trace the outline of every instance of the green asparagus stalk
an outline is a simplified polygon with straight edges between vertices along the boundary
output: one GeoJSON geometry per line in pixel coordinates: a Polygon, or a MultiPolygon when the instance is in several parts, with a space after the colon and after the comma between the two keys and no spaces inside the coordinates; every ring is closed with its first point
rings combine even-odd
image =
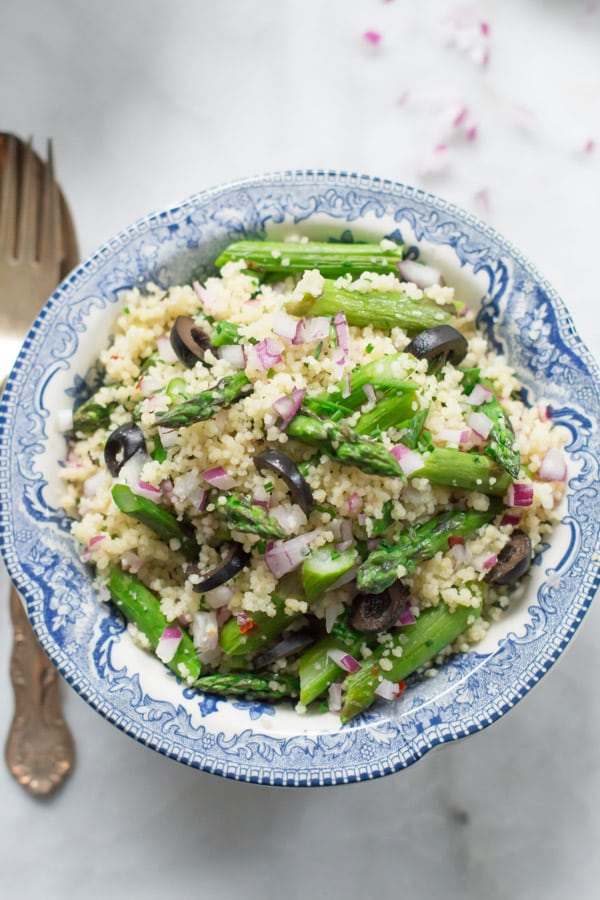
{"type": "Polygon", "coordinates": [[[384,645],[379,646],[363,664],[360,670],[348,677],[345,702],[341,714],[341,719],[344,724],[370,706],[377,698],[375,690],[383,678],[397,684],[420,668],[453,642],[482,611],[482,594],[480,586],[472,584],[471,589],[477,600],[477,605],[470,607],[459,606],[453,613],[442,600],[438,606],[422,611],[416,622],[401,629],[384,645]],[[401,651],[400,657],[394,654],[394,650],[401,651]],[[384,669],[381,662],[387,661],[384,669]]]}
{"type": "Polygon", "coordinates": [[[225,345],[239,344],[242,340],[240,332],[240,326],[234,323],[225,320],[221,320],[214,323],[211,339],[211,344],[215,347],[219,347],[225,345]]]}
{"type": "Polygon", "coordinates": [[[332,316],[338,312],[343,311],[349,324],[363,327],[369,325],[387,332],[396,327],[402,328],[411,336],[428,328],[446,323],[452,318],[452,314],[434,302],[425,299],[415,300],[402,291],[384,291],[374,290],[366,292],[337,287],[334,282],[326,279],[324,283],[322,293],[316,298],[310,294],[298,301],[292,301],[287,304],[287,311],[295,315],[332,316]]]}
{"type": "Polygon", "coordinates": [[[236,372],[235,374],[222,378],[214,387],[200,393],[186,401],[173,406],[165,413],[158,413],[157,424],[167,428],[177,428],[189,425],[212,418],[218,411],[242,399],[252,388],[251,383],[244,372],[236,372]]]}
{"type": "Polygon", "coordinates": [[[476,491],[495,496],[504,496],[512,481],[511,477],[489,457],[473,451],[463,451],[453,448],[435,448],[423,454],[424,466],[413,472],[411,478],[424,477],[433,484],[444,485],[469,491],[476,491]]]}
{"type": "Polygon", "coordinates": [[[498,513],[498,505],[491,503],[487,511],[465,510],[449,511],[399,533],[392,546],[383,545],[371,552],[358,568],[357,575],[357,586],[361,592],[375,594],[383,592],[397,580],[399,566],[403,566],[407,575],[411,575],[417,564],[432,557],[439,551],[448,551],[450,537],[457,536],[466,537],[493,520],[498,513]]]}
{"type": "Polygon", "coordinates": [[[403,257],[404,247],[400,245],[390,249],[382,249],[380,244],[366,244],[332,243],[311,241],[307,243],[267,241],[240,241],[231,244],[225,249],[216,261],[216,265],[221,268],[226,262],[244,260],[250,269],[264,272],[286,274],[301,273],[306,270],[317,269],[326,277],[334,278],[346,274],[359,275],[366,271],[381,273],[391,272],[397,274],[397,264],[403,257]]]}
{"type": "Polygon", "coordinates": [[[137,495],[125,484],[115,484],[111,491],[113,499],[120,511],[146,526],[165,542],[177,541],[180,545],[179,549],[188,560],[194,560],[198,558],[199,548],[195,541],[190,538],[181,522],[171,513],[148,498],[137,495]]]}
{"type": "Polygon", "coordinates": [[[311,602],[321,595],[355,567],[357,559],[357,550],[351,547],[341,552],[336,549],[334,544],[327,544],[311,552],[304,560],[302,564],[302,580],[307,601],[311,602]]]}
{"type": "Polygon", "coordinates": [[[508,474],[514,478],[518,478],[520,469],[520,455],[516,446],[514,430],[506,412],[495,395],[492,382],[487,379],[480,378],[478,383],[492,391],[492,398],[478,406],[477,410],[486,415],[493,423],[488,442],[485,452],[500,465],[505,469],[508,474]]]}
{"type": "Polygon", "coordinates": [[[354,426],[354,431],[359,434],[372,435],[378,431],[383,431],[398,425],[409,417],[416,414],[418,409],[418,403],[415,392],[407,391],[393,396],[387,396],[378,401],[374,407],[361,415],[354,426]]]}
{"type": "Polygon", "coordinates": [[[215,504],[215,513],[224,519],[232,530],[252,533],[268,539],[283,539],[288,536],[273,516],[269,515],[268,511],[260,505],[254,504],[244,496],[234,492],[219,495],[215,504]]]}
{"type": "Polygon", "coordinates": [[[402,444],[412,450],[417,449],[423,428],[429,413],[429,407],[420,410],[409,419],[403,422],[398,423],[397,428],[402,432],[402,436],[401,440],[402,444]]]}
{"type": "Polygon", "coordinates": [[[105,426],[109,424],[112,413],[118,404],[114,402],[103,404],[97,402],[96,394],[76,408],[73,413],[73,431],[88,433],[94,432],[97,428],[105,426]]]}
{"type": "Polygon", "coordinates": [[[355,410],[363,405],[368,399],[363,389],[365,385],[370,384],[377,390],[392,390],[399,395],[403,392],[414,392],[417,387],[416,383],[402,377],[405,367],[406,358],[404,354],[391,354],[357,367],[351,372],[349,386],[350,392],[347,397],[348,385],[346,379],[339,381],[332,392],[324,391],[314,399],[325,402],[337,404],[346,410],[355,410]]]}
{"type": "Polygon", "coordinates": [[[283,629],[289,625],[296,616],[285,612],[286,599],[303,600],[304,596],[299,578],[295,573],[290,573],[279,580],[276,590],[272,596],[271,601],[275,610],[275,614],[271,616],[264,612],[255,612],[247,614],[251,620],[249,629],[247,623],[242,627],[235,617],[227,621],[220,630],[219,643],[222,650],[227,656],[249,658],[279,636],[283,629]]]}
{"type": "Polygon", "coordinates": [[[240,696],[249,700],[266,701],[272,702],[286,698],[298,696],[299,691],[298,678],[293,676],[280,673],[270,673],[264,676],[252,672],[237,673],[214,674],[201,677],[196,683],[195,687],[203,691],[228,697],[233,696],[240,696]]]}
{"type": "MultiPolygon", "coordinates": [[[[114,566],[111,570],[108,582],[108,589],[115,604],[123,613],[128,620],[136,624],[139,629],[148,639],[155,651],[162,635],[170,623],[160,609],[160,601],[137,577],[114,566]]],[[[181,641],[172,659],[165,664],[189,685],[195,683],[200,675],[201,665],[191,638],[184,630],[181,641]]]]}
{"type": "Polygon", "coordinates": [[[303,705],[307,706],[324,693],[331,684],[344,678],[346,673],[329,656],[329,650],[340,650],[354,657],[358,656],[362,644],[369,640],[366,636],[354,631],[348,627],[349,636],[345,637],[332,633],[320,639],[303,653],[299,661],[300,691],[300,701],[303,705]]]}
{"type": "Polygon", "coordinates": [[[303,442],[318,446],[330,457],[346,465],[354,465],[366,473],[402,477],[402,470],[397,460],[384,446],[356,433],[349,429],[338,426],[329,420],[324,422],[299,413],[288,426],[287,431],[289,436],[303,442]]]}

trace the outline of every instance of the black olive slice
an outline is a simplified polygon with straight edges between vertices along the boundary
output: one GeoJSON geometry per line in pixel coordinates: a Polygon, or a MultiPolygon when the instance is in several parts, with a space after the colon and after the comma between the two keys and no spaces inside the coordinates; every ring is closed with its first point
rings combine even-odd
{"type": "Polygon", "coordinates": [[[311,488],[300,472],[295,462],[280,450],[276,449],[267,449],[257,454],[253,459],[255,466],[261,474],[267,469],[278,475],[283,479],[289,489],[293,503],[298,504],[306,514],[310,513],[314,504],[311,488]]]}
{"type": "Polygon", "coordinates": [[[258,655],[253,661],[255,669],[261,669],[271,665],[271,664],[280,659],[302,651],[313,644],[315,640],[315,635],[308,630],[303,629],[292,634],[280,641],[272,647],[258,655]]]}
{"type": "Polygon", "coordinates": [[[205,351],[212,348],[210,338],[195,322],[190,316],[178,316],[171,329],[170,340],[173,350],[180,361],[188,368],[193,368],[199,360],[203,360],[205,351]]]}
{"type": "Polygon", "coordinates": [[[405,352],[410,353],[420,359],[426,359],[437,368],[449,361],[456,366],[465,358],[468,348],[468,343],[464,336],[456,329],[449,325],[440,325],[427,329],[416,335],[406,347],[405,352]]]}
{"type": "Polygon", "coordinates": [[[198,574],[202,577],[198,583],[192,583],[193,591],[198,592],[207,592],[227,582],[241,571],[249,563],[250,555],[240,545],[232,541],[229,545],[229,550],[224,560],[215,568],[205,573],[201,573],[197,565],[193,564],[187,567],[186,572],[188,576],[192,574],[198,574]]]}
{"type": "Polygon", "coordinates": [[[408,592],[404,585],[399,584],[400,590],[390,589],[378,594],[359,594],[353,599],[351,614],[349,620],[350,625],[357,631],[363,633],[379,633],[387,630],[395,625],[405,602],[408,592]]]}
{"type": "Polygon", "coordinates": [[[510,585],[515,583],[526,574],[530,566],[532,558],[532,547],[530,537],[524,532],[518,529],[512,533],[509,541],[500,552],[496,563],[484,578],[487,583],[499,585],[510,585]]]}
{"type": "Polygon", "coordinates": [[[108,436],[104,449],[104,459],[110,474],[114,477],[118,476],[122,467],[133,455],[139,451],[147,452],[145,440],[143,433],[139,427],[131,422],[119,427],[108,436]]]}

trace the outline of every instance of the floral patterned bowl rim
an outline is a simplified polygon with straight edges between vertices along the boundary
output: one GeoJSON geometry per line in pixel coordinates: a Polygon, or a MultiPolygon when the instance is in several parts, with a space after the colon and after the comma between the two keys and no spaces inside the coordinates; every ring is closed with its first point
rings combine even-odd
{"type": "Polygon", "coordinates": [[[202,191],[175,207],[150,215],[117,235],[74,271],[54,293],[31,328],[7,384],[0,409],[0,546],[10,575],[23,596],[31,622],[43,647],[67,680],[93,708],[136,740],[187,765],[236,779],[276,785],[324,785],[365,780],[405,769],[435,747],[486,728],[522,699],[561,655],[586,613],[599,583],[598,463],[599,459],[599,369],[576,332],[563,302],[529,262],[495,230],[445,200],[400,183],[343,172],[309,170],[274,173],[202,191]],[[65,448],[53,413],[71,402],[109,333],[122,289],[152,281],[164,286],[207,275],[219,250],[230,240],[259,235],[282,236],[291,232],[335,239],[392,237],[417,246],[425,260],[439,266],[463,298],[478,307],[478,325],[494,348],[505,353],[523,383],[526,401],[543,395],[555,420],[568,428],[569,483],[560,525],[509,613],[491,628],[481,646],[445,664],[434,678],[415,680],[399,703],[381,703],[344,728],[331,714],[298,715],[288,707],[215,699],[183,687],[159,662],[133,645],[118,616],[98,599],[69,532],[69,522],[60,506],[59,471],[65,448]]]}

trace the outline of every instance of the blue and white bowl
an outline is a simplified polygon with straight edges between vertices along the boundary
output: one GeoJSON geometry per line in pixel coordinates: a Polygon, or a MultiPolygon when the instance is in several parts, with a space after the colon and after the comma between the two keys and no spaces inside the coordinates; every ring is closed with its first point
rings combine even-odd
{"type": "Polygon", "coordinates": [[[26,602],[29,617],[43,647],[70,684],[107,720],[149,747],[193,767],[240,780],[279,785],[316,785],[360,781],[405,769],[434,747],[483,729],[521,700],[562,654],[585,615],[599,582],[599,372],[559,297],[528,261],[493,229],[441,199],[398,183],[346,173],[307,171],[268,175],[201,192],[177,207],[149,216],[118,235],[70,275],[48,302],[31,329],[4,392],[0,414],[0,542],[8,570],[26,602]],[[267,234],[276,238],[292,231],[318,238],[341,238],[348,230],[355,239],[387,236],[417,245],[426,261],[440,267],[461,297],[479,308],[479,325],[494,347],[504,351],[530,396],[541,394],[550,401],[553,419],[569,429],[569,483],[561,523],[511,610],[478,647],[446,664],[435,678],[414,683],[396,704],[382,703],[343,728],[330,714],[299,717],[291,708],[213,698],[186,688],[155,658],[134,646],[119,617],[98,599],[60,506],[59,470],[66,448],[54,413],[68,405],[108,336],[122,289],[152,281],[164,287],[206,275],[219,252],[231,240],[267,234]]]}

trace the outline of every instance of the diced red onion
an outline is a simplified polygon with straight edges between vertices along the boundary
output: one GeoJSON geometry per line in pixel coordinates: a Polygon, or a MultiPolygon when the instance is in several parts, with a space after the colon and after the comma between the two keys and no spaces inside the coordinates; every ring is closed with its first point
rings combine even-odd
{"type": "Polygon", "coordinates": [[[224,360],[230,364],[232,368],[239,371],[244,369],[246,365],[246,358],[243,346],[232,344],[220,346],[218,354],[220,359],[224,360]]]}
{"type": "Polygon", "coordinates": [[[357,492],[355,492],[348,498],[348,509],[350,514],[353,515],[359,512],[363,507],[363,500],[357,492]]]}
{"type": "Polygon", "coordinates": [[[233,589],[227,585],[223,584],[204,594],[204,599],[207,605],[213,609],[218,609],[227,604],[233,595],[233,589]]]}
{"type": "Polygon", "coordinates": [[[335,314],[333,321],[337,336],[338,346],[346,358],[348,356],[350,347],[350,337],[348,323],[344,311],[340,311],[335,314]]]}
{"type": "Polygon", "coordinates": [[[493,399],[493,393],[489,388],[481,384],[476,384],[468,397],[468,401],[471,406],[479,406],[486,402],[488,402],[493,399]]]}
{"type": "Polygon", "coordinates": [[[282,353],[285,348],[281,341],[274,338],[266,338],[254,346],[254,350],[263,369],[266,370],[278,364],[282,361],[282,353]]]}
{"type": "Polygon", "coordinates": [[[277,541],[268,545],[265,554],[265,561],[269,569],[275,577],[279,578],[298,567],[309,553],[310,545],[317,532],[312,531],[285,541],[277,541]]]}
{"type": "Polygon", "coordinates": [[[107,535],[103,533],[92,536],[89,541],[88,544],[89,547],[95,546],[98,543],[103,540],[107,537],[107,535]]]}
{"type": "Polygon", "coordinates": [[[467,423],[472,430],[482,439],[487,439],[494,425],[493,421],[485,413],[477,412],[472,412],[467,419],[467,423]]]}
{"type": "Polygon", "coordinates": [[[198,281],[194,281],[192,285],[195,292],[204,310],[209,311],[213,304],[213,301],[209,291],[201,285],[198,281]]]}
{"type": "Polygon", "coordinates": [[[357,521],[359,525],[364,526],[366,525],[367,517],[365,513],[361,512],[362,513],[359,513],[357,517],[357,521]]]}
{"type": "Polygon", "coordinates": [[[162,497],[162,491],[158,488],[144,481],[139,481],[131,487],[132,492],[139,496],[149,499],[155,502],[162,497]]]}
{"type": "Polygon", "coordinates": [[[466,546],[462,543],[457,543],[450,546],[450,552],[454,558],[455,566],[456,567],[463,565],[467,561],[468,555],[466,546]]]}
{"type": "Polygon", "coordinates": [[[297,324],[297,329],[292,342],[295,345],[312,342],[325,339],[329,336],[330,324],[330,317],[322,317],[307,317],[300,320],[297,324]]]}
{"type": "Polygon", "coordinates": [[[372,384],[368,383],[362,386],[363,392],[364,392],[368,402],[372,404],[376,404],[377,400],[375,390],[372,384]]]}
{"type": "Polygon", "coordinates": [[[192,622],[192,638],[200,659],[205,654],[215,650],[218,645],[218,628],[216,612],[212,610],[210,611],[200,611],[195,613],[192,622]]]}
{"type": "Polygon", "coordinates": [[[345,651],[337,648],[330,648],[327,652],[327,656],[337,665],[345,671],[352,674],[360,670],[361,666],[359,661],[345,651]]]}
{"type": "Polygon", "coordinates": [[[270,513],[276,520],[287,535],[297,534],[300,528],[307,524],[307,517],[301,507],[295,504],[290,505],[279,505],[271,508],[270,513]]]}
{"type": "Polygon", "coordinates": [[[224,468],[219,466],[202,472],[202,476],[206,482],[220,490],[227,490],[235,487],[238,483],[236,479],[226,472],[224,468]]]}
{"type": "Polygon", "coordinates": [[[435,285],[441,285],[442,281],[442,275],[440,271],[433,267],[421,264],[411,259],[404,259],[397,262],[397,269],[402,279],[407,282],[414,283],[418,288],[423,289],[435,285]]]}
{"type": "Polygon", "coordinates": [[[422,468],[424,464],[422,456],[416,451],[412,450],[401,443],[394,446],[391,450],[392,455],[397,459],[404,474],[408,476],[422,468]]]}
{"type": "Polygon", "coordinates": [[[508,488],[505,500],[507,506],[512,507],[519,507],[523,508],[531,506],[533,502],[533,485],[530,483],[513,483],[508,488]]]}
{"type": "Polygon", "coordinates": [[[567,468],[565,459],[562,451],[556,448],[550,448],[545,454],[542,460],[538,473],[539,480],[563,482],[567,479],[567,468]]]}
{"type": "Polygon", "coordinates": [[[438,439],[448,444],[463,445],[469,442],[471,437],[471,429],[441,429],[436,435],[438,439]]]}
{"type": "Polygon", "coordinates": [[[291,395],[284,395],[273,403],[273,408],[281,417],[280,429],[284,431],[298,412],[301,406],[307,389],[293,389],[291,395]]]}
{"type": "Polygon", "coordinates": [[[157,339],[157,348],[161,358],[166,363],[173,363],[177,362],[177,356],[174,351],[169,336],[164,336],[157,339]]]}
{"type": "Polygon", "coordinates": [[[162,446],[166,449],[175,446],[179,443],[179,439],[177,429],[170,429],[159,425],[158,432],[162,446]]]}
{"type": "Polygon", "coordinates": [[[218,628],[221,628],[232,616],[231,611],[227,605],[223,605],[216,610],[216,619],[218,628]]]}
{"type": "Polygon", "coordinates": [[[252,502],[254,506],[255,505],[260,506],[265,509],[269,509],[269,501],[266,499],[263,500],[254,498],[252,502]]]}
{"type": "Polygon", "coordinates": [[[412,612],[411,607],[408,602],[400,613],[398,617],[397,624],[400,626],[410,625],[416,623],[416,618],[412,612]]]}
{"type": "Polygon", "coordinates": [[[275,334],[291,341],[296,337],[299,323],[297,318],[292,316],[280,309],[275,312],[272,317],[273,325],[273,330],[275,334]]]}
{"type": "Polygon", "coordinates": [[[137,574],[145,563],[145,560],[137,554],[132,551],[125,551],[120,558],[121,565],[125,569],[133,574],[137,574]]]}
{"type": "Polygon", "coordinates": [[[548,421],[551,419],[549,406],[544,402],[539,402],[537,405],[538,414],[541,421],[548,421]]]}
{"type": "Polygon", "coordinates": [[[500,526],[516,526],[520,524],[521,518],[521,514],[517,513],[505,512],[501,520],[500,526]]]}
{"type": "Polygon", "coordinates": [[[348,519],[339,520],[339,534],[338,543],[336,544],[336,548],[339,552],[343,552],[351,546],[353,542],[352,522],[348,519]]]}
{"type": "Polygon", "coordinates": [[[59,431],[64,432],[72,431],[74,422],[72,409],[68,408],[58,410],[57,415],[57,426],[59,431]]]}
{"type": "Polygon", "coordinates": [[[328,708],[331,713],[339,713],[342,708],[342,685],[338,682],[334,682],[329,686],[328,695],[328,708]]]}
{"type": "Polygon", "coordinates": [[[382,679],[374,690],[374,693],[381,698],[390,701],[394,699],[398,696],[398,684],[386,679],[382,679]]]}
{"type": "MultiPolygon", "coordinates": [[[[145,375],[139,378],[136,386],[143,396],[149,398],[153,396],[161,387],[161,382],[157,377],[145,375]]],[[[159,398],[157,397],[154,404],[150,404],[150,406],[155,405],[164,401],[164,398],[159,398]]]]}
{"type": "Polygon", "coordinates": [[[183,637],[183,633],[178,626],[170,625],[165,628],[159,640],[155,650],[156,655],[162,662],[167,663],[173,659],[183,637]]]}
{"type": "Polygon", "coordinates": [[[482,572],[486,572],[493,568],[496,564],[498,559],[497,554],[493,553],[486,552],[479,554],[473,558],[473,564],[478,571],[482,572]]]}

